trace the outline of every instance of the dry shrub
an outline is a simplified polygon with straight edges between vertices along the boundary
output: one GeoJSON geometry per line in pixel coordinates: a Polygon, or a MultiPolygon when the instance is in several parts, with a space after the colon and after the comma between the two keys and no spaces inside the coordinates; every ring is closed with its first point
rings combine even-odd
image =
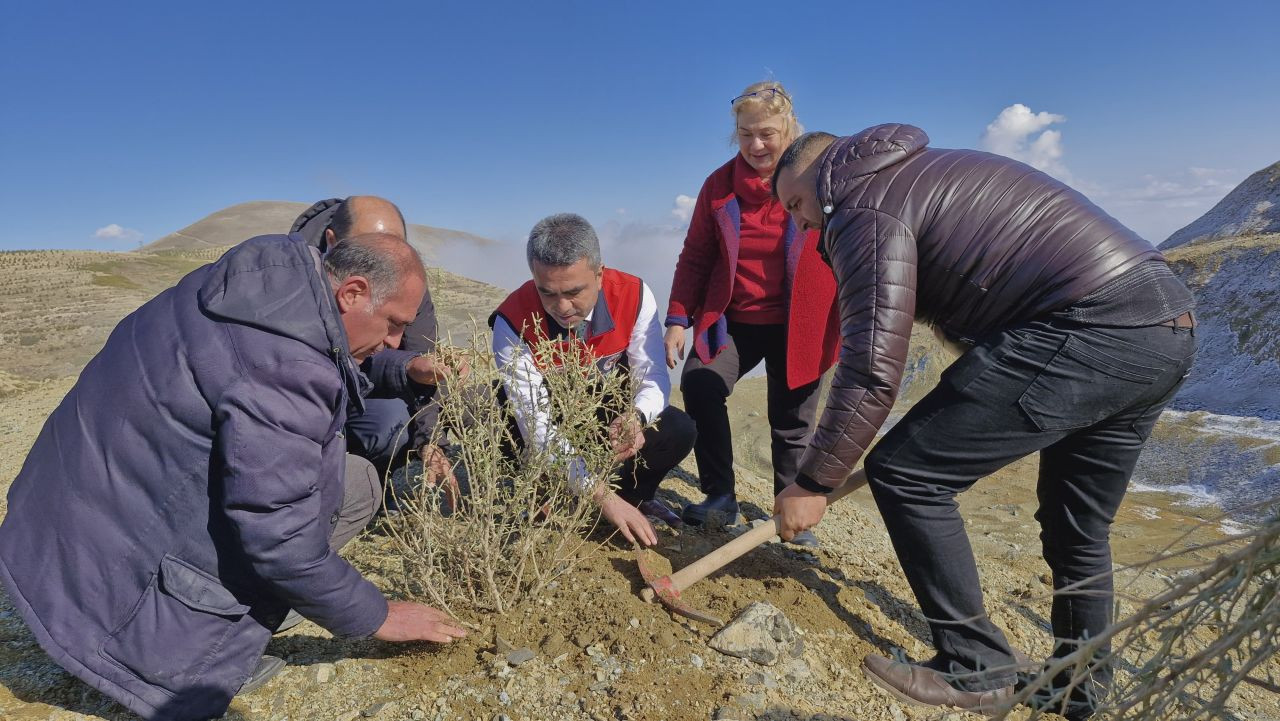
{"type": "MultiPolygon", "coordinates": [[[[1136,612],[1108,628],[1104,634],[1082,643],[1071,655],[1058,659],[1016,699],[1023,704],[1034,696],[1051,699],[1035,706],[1049,710],[1059,707],[1069,689],[1048,690],[1050,678],[1068,673],[1072,687],[1087,687],[1092,658],[1113,665],[1116,671],[1113,690],[1099,706],[1095,719],[1124,719],[1128,721],[1184,721],[1232,718],[1226,702],[1243,682],[1280,695],[1280,554],[1280,515],[1276,515],[1257,529],[1219,541],[1152,558],[1136,567],[1142,569],[1182,559],[1204,550],[1224,551],[1213,561],[1179,575],[1155,598],[1133,600],[1140,603],[1136,612]],[[1100,650],[1109,642],[1113,647],[1108,653],[1100,650]]],[[[1027,719],[1041,718],[1042,711],[1034,711],[1027,719]]]]}
{"type": "Polygon", "coordinates": [[[559,438],[577,452],[572,454],[532,448],[517,451],[521,437],[497,393],[502,379],[485,337],[474,332],[469,349],[441,346],[437,352],[446,359],[466,358],[471,370],[466,379],[452,381],[442,398],[437,437],[448,427],[453,439],[450,460],[464,493],[454,509],[444,493],[427,488],[420,476],[410,492],[397,495],[400,510],[386,525],[403,558],[404,578],[398,579],[408,592],[456,615],[461,611],[508,612],[523,599],[536,595],[600,545],[587,539],[598,520],[595,504],[569,488],[570,466],[580,457],[591,479],[612,479],[616,467],[605,420],[631,409],[631,382],[626,373],[601,372],[586,354],[547,340],[531,348],[545,363],[545,381],[559,438]]]}

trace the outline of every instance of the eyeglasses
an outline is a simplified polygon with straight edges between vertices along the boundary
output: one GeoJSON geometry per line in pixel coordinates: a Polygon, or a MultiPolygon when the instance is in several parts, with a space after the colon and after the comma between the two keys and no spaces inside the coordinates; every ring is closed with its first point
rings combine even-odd
{"type": "Polygon", "coordinates": [[[789,103],[791,99],[788,94],[783,90],[779,88],[767,88],[743,94],[736,97],[731,100],[731,105],[745,99],[754,97],[762,100],[771,99],[775,96],[780,96],[789,103]]]}

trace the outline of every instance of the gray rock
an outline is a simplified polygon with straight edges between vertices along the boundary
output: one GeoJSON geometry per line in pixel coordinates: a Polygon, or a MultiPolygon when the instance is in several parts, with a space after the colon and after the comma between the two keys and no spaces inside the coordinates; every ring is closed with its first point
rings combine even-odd
{"type": "Polygon", "coordinates": [[[737,708],[729,707],[718,707],[712,715],[712,721],[741,721],[746,718],[746,714],[737,708]]]}
{"type": "Polygon", "coordinates": [[[741,694],[733,696],[733,701],[738,705],[745,708],[764,708],[766,701],[764,693],[755,693],[741,694]]]}
{"type": "Polygon", "coordinates": [[[385,712],[394,713],[395,709],[395,702],[382,702],[369,707],[362,711],[360,715],[367,718],[373,718],[385,712]]]}
{"type": "Polygon", "coordinates": [[[690,659],[691,665],[699,669],[703,668],[704,664],[704,660],[697,654],[691,654],[690,659]]]}
{"type": "Polygon", "coordinates": [[[803,651],[803,642],[791,621],[780,610],[768,603],[756,602],[750,605],[735,619],[713,636],[708,643],[710,647],[724,654],[741,658],[763,665],[773,665],[786,656],[798,657],[803,651]]]}
{"type": "Polygon", "coordinates": [[[531,660],[537,656],[536,652],[526,647],[512,649],[505,657],[507,663],[512,666],[518,666],[531,660]]]}

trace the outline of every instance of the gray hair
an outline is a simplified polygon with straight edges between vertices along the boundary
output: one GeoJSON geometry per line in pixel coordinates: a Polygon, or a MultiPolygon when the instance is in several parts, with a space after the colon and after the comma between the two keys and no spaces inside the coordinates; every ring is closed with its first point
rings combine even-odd
{"type": "Polygon", "coordinates": [[[405,241],[393,235],[374,233],[344,239],[331,246],[324,256],[324,267],[332,282],[339,284],[353,276],[361,276],[369,282],[372,308],[379,307],[398,290],[408,274],[416,267],[418,275],[424,275],[423,264],[417,251],[405,241]]]}
{"type": "Polygon", "coordinates": [[[542,265],[557,267],[568,267],[585,258],[590,268],[596,271],[602,267],[602,261],[599,240],[592,226],[581,216],[571,213],[562,213],[546,217],[537,223],[530,233],[527,246],[527,259],[531,267],[535,260],[542,265]]]}

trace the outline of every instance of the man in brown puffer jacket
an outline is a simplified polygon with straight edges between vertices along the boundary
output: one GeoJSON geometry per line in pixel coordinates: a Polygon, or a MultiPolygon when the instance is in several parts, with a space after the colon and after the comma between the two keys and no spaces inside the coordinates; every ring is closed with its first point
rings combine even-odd
{"type": "MultiPolygon", "coordinates": [[[[897,395],[914,320],[927,323],[969,349],[944,373],[940,383],[890,430],[864,461],[868,480],[904,571],[931,627],[937,656],[921,664],[898,663],[873,654],[863,664],[868,677],[903,700],[991,712],[1012,697],[1017,668],[1011,646],[986,615],[975,562],[954,497],[977,480],[1032,452],[1041,452],[1037,520],[1056,591],[1052,611],[1056,658],[1070,653],[1109,625],[1113,602],[1109,529],[1145,439],[1190,369],[1195,351],[1192,296],[1153,247],[1068,186],[1022,163],[980,151],[931,149],[922,129],[890,123],[841,139],[821,132],[804,135],[786,151],[775,172],[773,190],[805,228],[822,228],[822,250],[837,278],[843,342],[827,405],[793,484],[776,499],[784,538],[815,525],[824,514],[826,494],[843,483],[874,439],[897,395]]],[[[1110,671],[1101,662],[1061,702],[1068,719],[1088,718],[1109,683],[1110,671]]],[[[1100,659],[1106,647],[1088,650],[1100,659]]]]}

